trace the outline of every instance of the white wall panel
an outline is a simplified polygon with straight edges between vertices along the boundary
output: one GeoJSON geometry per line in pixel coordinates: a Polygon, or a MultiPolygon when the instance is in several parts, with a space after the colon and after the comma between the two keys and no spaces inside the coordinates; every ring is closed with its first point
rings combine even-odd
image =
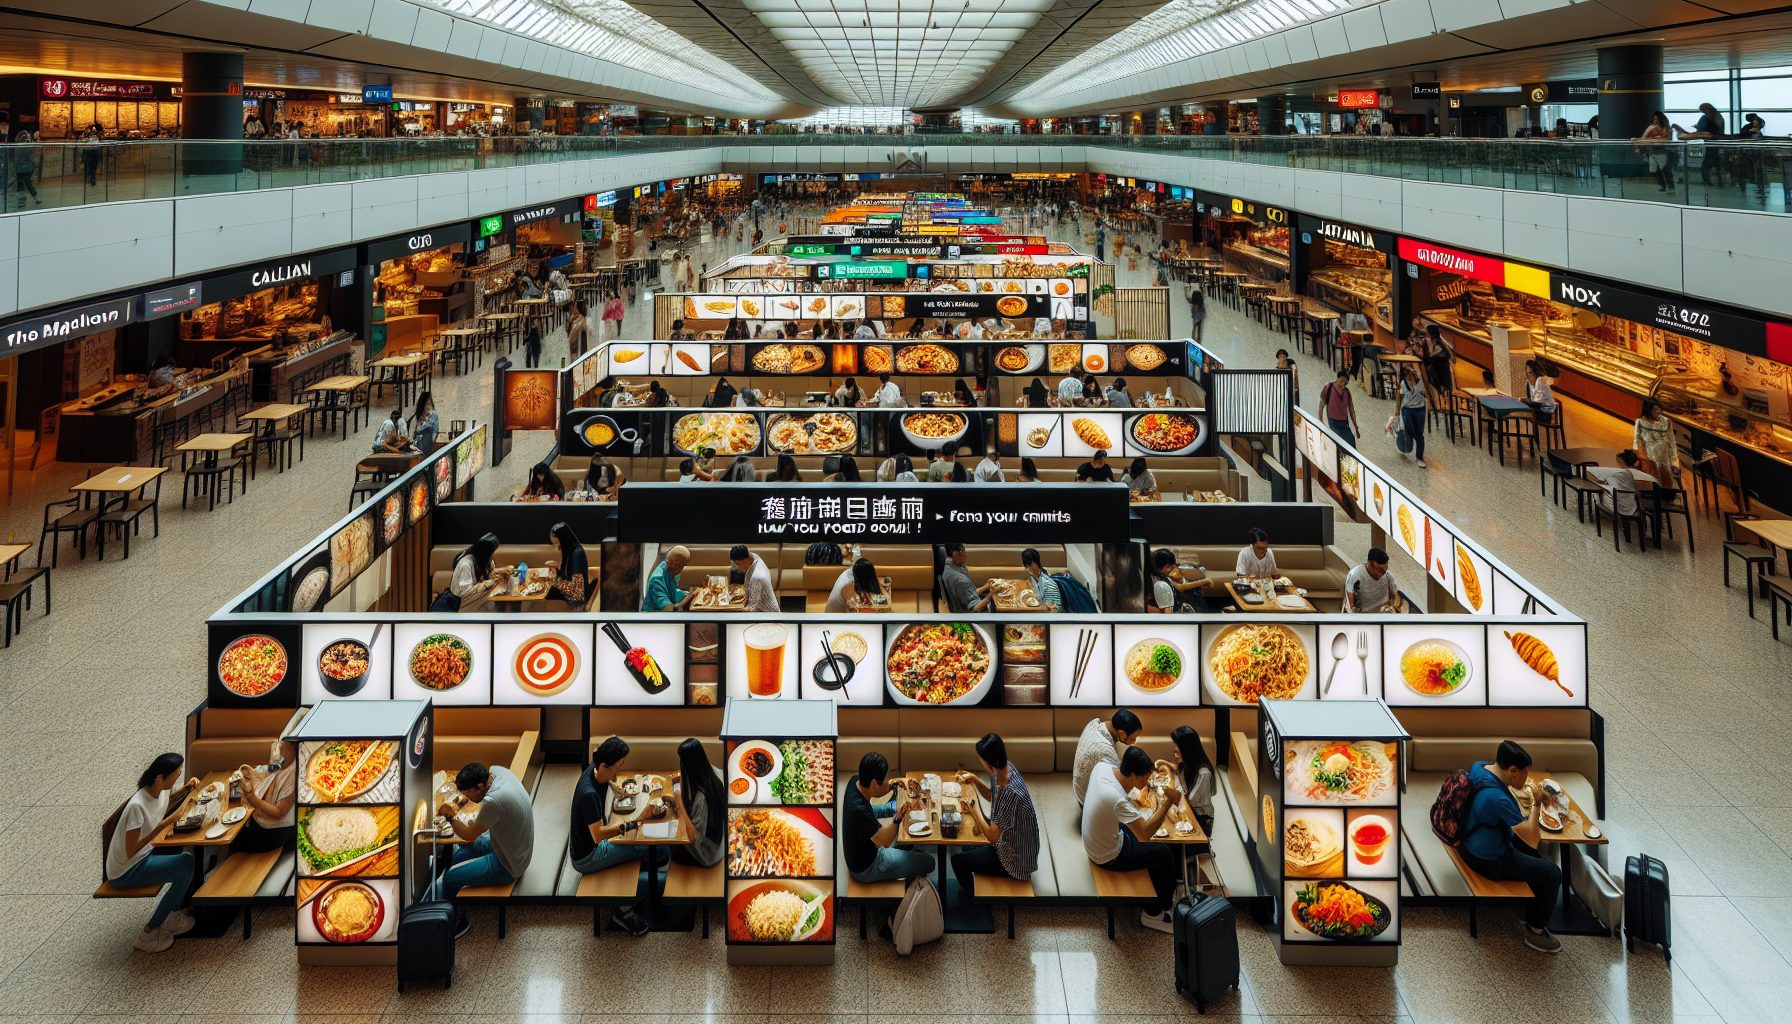
{"type": "Polygon", "coordinates": [[[494,27],[484,27],[481,33],[481,39],[474,58],[482,62],[502,65],[506,48],[513,38],[507,33],[494,27]]]}
{"type": "Polygon", "coordinates": [[[1340,219],[1346,222],[1393,232],[1402,231],[1404,210],[1402,182],[1398,179],[1382,178],[1372,176],[1338,173],[1340,204],[1340,219]]]}
{"type": "Polygon", "coordinates": [[[1429,0],[1438,32],[1446,32],[1481,25],[1500,20],[1503,16],[1498,4],[1484,0],[1429,0]]]}
{"type": "Polygon", "coordinates": [[[1385,0],[1381,7],[1382,19],[1388,42],[1396,43],[1430,35],[1436,30],[1429,0],[1385,0]]]}
{"type": "Polygon", "coordinates": [[[1500,190],[1424,182],[1406,182],[1403,186],[1403,226],[1407,232],[1429,240],[1495,253],[1500,252],[1503,228],[1503,213],[1500,190]]]}
{"type": "Polygon", "coordinates": [[[417,219],[417,183],[414,177],[381,179],[352,183],[352,232],[357,241],[410,231],[419,225],[417,219]]]}
{"type": "MultiPolygon", "coordinates": [[[[292,253],[348,245],[353,239],[353,218],[352,214],[353,188],[348,182],[296,188],[292,190],[292,253]]],[[[428,178],[416,178],[420,188],[428,178]]],[[[459,186],[464,196],[464,181],[459,186]]],[[[418,226],[431,223],[423,220],[418,226]]]]}
{"type": "Polygon", "coordinates": [[[1564,267],[1568,265],[1567,198],[1556,194],[1512,191],[1502,193],[1504,214],[1503,253],[1515,260],[1564,267]]]}
{"type": "Polygon", "coordinates": [[[278,195],[250,192],[194,196],[175,199],[175,274],[182,275],[281,256],[298,250],[293,241],[293,190],[280,190],[278,195]]]}
{"type": "Polygon", "coordinates": [[[1334,57],[1349,52],[1350,47],[1342,18],[1336,16],[1312,23],[1309,27],[1313,34],[1319,57],[1334,57]]]}
{"type": "Polygon", "coordinates": [[[18,274],[19,218],[0,218],[0,312],[9,313],[18,309],[18,274]]]}
{"type": "Polygon", "coordinates": [[[1342,219],[1342,198],[1340,192],[1340,176],[1337,172],[1318,170],[1296,169],[1294,174],[1295,182],[1295,196],[1292,203],[1293,208],[1304,213],[1336,219],[1342,219]]]}
{"type": "Polygon", "coordinates": [[[316,26],[334,29],[349,33],[367,34],[373,11],[373,0],[312,0],[305,19],[307,23],[316,26]]]}
{"type": "Polygon", "coordinates": [[[1387,33],[1382,24],[1382,9],[1379,5],[1348,10],[1342,15],[1345,31],[1352,50],[1360,51],[1387,45],[1387,33]]]}
{"type": "Polygon", "coordinates": [[[38,211],[18,215],[18,294],[26,297],[24,309],[164,280],[174,276],[174,200],[155,200],[38,211]]]}
{"type": "Polygon", "coordinates": [[[1684,244],[1684,289],[1687,294],[1792,315],[1792,220],[1787,218],[1705,209],[1688,208],[1680,211],[1684,244]]]}
{"type": "MultiPolygon", "coordinates": [[[[449,48],[450,38],[455,26],[454,20],[444,12],[416,7],[416,26],[411,42],[414,47],[441,52],[452,52],[449,48]]],[[[415,7],[404,0],[392,0],[408,7],[415,7]]]]}
{"type": "Polygon", "coordinates": [[[1310,25],[1301,25],[1290,29],[1282,35],[1287,44],[1291,61],[1295,63],[1309,62],[1319,58],[1317,43],[1310,25]]]}
{"type": "Polygon", "coordinates": [[[310,0],[252,0],[247,9],[252,13],[303,23],[310,5],[310,0]]]}
{"type": "Polygon", "coordinates": [[[1569,233],[1569,269],[1677,291],[1682,287],[1681,209],[1663,204],[1568,197],[1566,221],[1569,233]]]}
{"type": "Polygon", "coordinates": [[[484,30],[476,23],[460,19],[452,19],[452,31],[444,51],[454,56],[472,59],[477,57],[484,30]]]}
{"type": "Polygon", "coordinates": [[[419,7],[405,0],[376,0],[368,28],[369,34],[377,38],[409,45],[413,43],[419,21],[419,7]]]}

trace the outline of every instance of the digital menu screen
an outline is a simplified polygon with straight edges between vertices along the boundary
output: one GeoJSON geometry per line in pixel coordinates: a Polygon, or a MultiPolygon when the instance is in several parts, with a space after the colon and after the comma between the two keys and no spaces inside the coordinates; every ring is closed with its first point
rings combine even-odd
{"type": "Polygon", "coordinates": [[[800,695],[806,699],[831,700],[839,704],[878,706],[884,705],[883,671],[880,657],[885,648],[883,625],[870,615],[861,615],[856,618],[833,621],[805,622],[801,624],[802,645],[798,660],[800,695]]]}
{"type": "Polygon", "coordinates": [[[1486,654],[1486,626],[1437,622],[1414,625],[1383,625],[1385,656],[1383,667],[1383,695],[1389,706],[1483,706],[1487,701],[1486,654]]]}
{"type": "MultiPolygon", "coordinates": [[[[593,632],[590,623],[559,623],[551,625],[501,623],[492,627],[493,703],[499,705],[566,705],[585,706],[594,703],[593,678],[594,663],[593,632]]],[[[614,674],[606,664],[606,674],[614,674]]]]}
{"type": "Polygon", "coordinates": [[[1204,703],[1222,706],[1256,706],[1262,699],[1313,699],[1317,694],[1316,626],[1305,624],[1270,622],[1243,622],[1235,624],[1202,624],[1201,673],[1204,703]]]}
{"type": "Polygon", "coordinates": [[[303,646],[302,661],[295,667],[300,677],[301,704],[312,705],[323,699],[384,700],[392,698],[392,630],[364,620],[338,623],[307,623],[302,626],[303,646]]]}
{"type": "Polygon", "coordinates": [[[835,792],[835,745],[832,739],[754,739],[728,742],[724,775],[730,805],[799,806],[833,807],[835,792]]]}
{"type": "Polygon", "coordinates": [[[393,686],[395,699],[429,699],[439,706],[467,706],[493,703],[492,627],[488,623],[447,621],[439,622],[401,623],[392,626],[394,651],[393,686]]]}
{"type": "Polygon", "coordinates": [[[1199,668],[1195,659],[1200,649],[1199,628],[1193,624],[1181,624],[1166,616],[1161,618],[1167,625],[1116,624],[1113,628],[1113,642],[1115,703],[1124,706],[1193,706],[1200,703],[1199,668]]]}

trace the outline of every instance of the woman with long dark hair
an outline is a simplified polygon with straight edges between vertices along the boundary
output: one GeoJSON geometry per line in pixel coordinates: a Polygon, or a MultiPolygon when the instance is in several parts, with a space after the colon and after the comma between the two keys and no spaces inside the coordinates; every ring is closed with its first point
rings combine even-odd
{"type": "Polygon", "coordinates": [[[1022,457],[1020,461],[1020,470],[1018,482],[1039,482],[1038,470],[1034,461],[1029,457],[1022,457]]]}
{"type": "MultiPolygon", "coordinates": [[[[1214,818],[1213,799],[1215,784],[1215,773],[1197,731],[1189,725],[1179,725],[1169,734],[1175,748],[1174,757],[1180,774],[1187,803],[1203,833],[1211,837],[1214,818]]],[[[1190,844],[1192,848],[1186,852],[1191,857],[1209,850],[1208,844],[1190,844]]]]}
{"type": "Polygon", "coordinates": [[[1174,554],[1169,548],[1158,548],[1153,552],[1148,572],[1146,595],[1146,612],[1166,614],[1188,610],[1207,611],[1206,602],[1196,591],[1205,586],[1205,579],[1189,581],[1183,579],[1174,554]]]}
{"type": "Polygon", "coordinates": [[[834,395],[838,405],[849,408],[857,406],[866,399],[855,378],[848,377],[834,395]]]}
{"type": "Polygon", "coordinates": [[[179,752],[159,755],[140,776],[138,788],[121,809],[105,854],[104,875],[114,888],[122,890],[168,886],[134,943],[137,950],[152,953],[168,949],[175,936],[193,929],[195,922],[190,912],[183,908],[194,885],[193,855],[187,852],[153,853],[152,839],[180,816],[185,799],[197,785],[194,779],[177,786],[185,759],[179,752]]]}
{"type": "Polygon", "coordinates": [[[524,497],[541,498],[565,498],[565,488],[557,473],[545,462],[539,462],[531,468],[529,480],[524,491],[524,497]]]}
{"type": "Polygon", "coordinates": [[[850,455],[841,456],[836,472],[825,477],[823,482],[862,482],[862,478],[854,457],[850,455]]]}
{"type": "Polygon", "coordinates": [[[872,610],[870,600],[883,592],[874,564],[869,559],[859,558],[838,576],[827,599],[824,611],[832,613],[843,613],[872,610]]]}
{"type": "Polygon", "coordinates": [[[1632,140],[1644,144],[1635,147],[1635,152],[1644,157],[1649,171],[1657,177],[1660,192],[1672,192],[1675,188],[1673,169],[1675,154],[1670,146],[1662,145],[1673,141],[1672,121],[1661,111],[1654,111],[1650,123],[1640,138],[1632,140]]]}
{"type": "Polygon", "coordinates": [[[711,400],[706,404],[714,408],[732,407],[737,391],[724,377],[719,377],[713,390],[711,400]]]}
{"type": "Polygon", "coordinates": [[[920,481],[914,471],[911,458],[905,453],[896,455],[894,465],[894,480],[898,482],[915,483],[920,481]]]}
{"type": "Polygon", "coordinates": [[[1049,397],[1051,393],[1043,384],[1040,378],[1035,377],[1029,385],[1023,389],[1025,398],[1025,405],[1030,408],[1049,408],[1049,397]]]}
{"type": "Polygon", "coordinates": [[[802,478],[793,457],[787,454],[781,454],[777,458],[773,481],[782,483],[801,482],[802,478]]]}
{"type": "Polygon", "coordinates": [[[688,738],[677,747],[680,770],[678,796],[691,823],[693,836],[689,844],[672,846],[671,859],[687,865],[711,868],[720,862],[725,848],[727,810],[721,775],[709,761],[702,743],[694,738],[688,738]]]}
{"type": "Polygon", "coordinates": [[[488,532],[457,556],[452,568],[449,589],[461,602],[462,610],[468,610],[468,605],[485,597],[496,585],[498,578],[507,573],[507,569],[493,566],[493,559],[500,542],[496,534],[488,532]]]}
{"type": "Polygon", "coordinates": [[[618,467],[605,456],[600,453],[594,454],[589,464],[585,483],[586,489],[597,493],[600,500],[612,500],[616,498],[619,488],[625,480],[618,467]]]}
{"type": "Polygon", "coordinates": [[[961,405],[967,407],[973,407],[977,405],[976,397],[963,379],[959,378],[954,380],[953,392],[961,405]]]}
{"type": "Polygon", "coordinates": [[[589,599],[588,588],[589,563],[587,554],[572,528],[565,522],[559,522],[550,527],[550,540],[559,558],[547,561],[546,566],[555,572],[549,583],[549,589],[559,593],[566,602],[570,611],[585,611],[589,599]]]}

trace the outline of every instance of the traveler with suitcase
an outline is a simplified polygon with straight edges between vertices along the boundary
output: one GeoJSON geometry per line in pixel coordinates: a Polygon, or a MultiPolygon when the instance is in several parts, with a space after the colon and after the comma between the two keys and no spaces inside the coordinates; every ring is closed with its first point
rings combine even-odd
{"type": "Polygon", "coordinates": [[[1490,879],[1522,881],[1530,885],[1533,895],[1525,910],[1524,942],[1539,952],[1560,953],[1562,942],[1546,929],[1562,883],[1561,868],[1537,855],[1540,838],[1538,814],[1543,804],[1539,787],[1528,781],[1532,758],[1516,741],[1503,740],[1493,762],[1477,761],[1466,772],[1472,790],[1466,809],[1460,848],[1464,860],[1476,871],[1490,879]],[[1527,817],[1510,789],[1530,789],[1533,807],[1527,817]]]}
{"type": "MultiPolygon", "coordinates": [[[[436,898],[450,900],[466,886],[500,885],[520,878],[531,861],[533,841],[532,801],[528,789],[504,766],[485,766],[473,761],[458,771],[455,784],[464,802],[480,805],[478,813],[470,824],[456,817],[459,806],[442,803],[437,812],[448,819],[457,837],[465,844],[454,851],[450,868],[436,883],[436,898]]],[[[463,936],[471,926],[463,910],[458,917],[454,937],[463,936]]]]}
{"type": "Polygon", "coordinates": [[[1173,931],[1169,910],[1180,874],[1177,851],[1171,845],[1149,841],[1165,821],[1169,809],[1184,802],[1181,790],[1166,787],[1163,799],[1149,816],[1140,810],[1128,796],[1129,790],[1148,788],[1155,765],[1140,747],[1127,747],[1117,767],[1102,763],[1091,774],[1082,814],[1082,839],[1089,862],[1110,871],[1123,872],[1144,869],[1149,873],[1157,899],[1141,911],[1141,925],[1163,932],[1173,931]]]}

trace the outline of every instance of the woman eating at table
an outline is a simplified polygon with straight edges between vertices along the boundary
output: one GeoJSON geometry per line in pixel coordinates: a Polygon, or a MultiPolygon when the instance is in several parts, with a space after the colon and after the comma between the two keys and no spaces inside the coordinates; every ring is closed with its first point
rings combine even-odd
{"type": "MultiPolygon", "coordinates": [[[[1174,746],[1174,759],[1182,781],[1183,789],[1188,805],[1204,835],[1211,837],[1214,819],[1213,799],[1215,784],[1215,774],[1198,733],[1192,726],[1180,725],[1171,730],[1170,738],[1174,746]]],[[[1196,854],[1208,852],[1209,846],[1204,844],[1191,844],[1187,853],[1191,858],[1196,854]]]]}
{"type": "Polygon", "coordinates": [[[544,462],[539,462],[531,468],[529,480],[523,493],[524,498],[534,498],[561,499],[565,497],[565,489],[564,484],[550,466],[544,462]]]}
{"type": "Polygon", "coordinates": [[[496,587],[499,579],[509,574],[511,567],[494,567],[492,563],[499,540],[494,533],[488,532],[457,556],[452,569],[449,589],[460,602],[460,610],[469,611],[496,587]]]}
{"type": "Polygon", "coordinates": [[[1545,374],[1541,363],[1535,359],[1528,359],[1525,363],[1527,386],[1526,402],[1543,417],[1553,419],[1557,411],[1557,404],[1549,379],[1545,374]]]}
{"type": "Polygon", "coordinates": [[[1026,881],[1037,868],[1039,837],[1037,813],[1023,776],[1007,757],[1003,739],[993,732],[984,735],[974,746],[983,768],[995,784],[993,788],[977,773],[959,771],[954,778],[964,789],[960,805],[969,824],[990,841],[986,846],[964,848],[951,856],[952,871],[966,895],[974,896],[974,875],[1003,876],[1026,881]],[[984,816],[979,798],[990,800],[990,813],[984,816]]]}
{"type": "Polygon", "coordinates": [[[829,613],[842,613],[873,610],[871,599],[882,594],[882,588],[874,564],[868,559],[860,558],[838,576],[827,600],[824,610],[829,613]]]}
{"type": "Polygon", "coordinates": [[[1672,422],[1666,417],[1660,402],[1654,399],[1645,399],[1642,406],[1642,416],[1635,422],[1633,434],[1633,449],[1641,453],[1650,465],[1647,469],[1658,481],[1671,482],[1677,487],[1680,474],[1679,452],[1672,422]]]}
{"type": "Polygon", "coordinates": [[[426,455],[434,451],[436,438],[439,432],[439,419],[434,405],[432,393],[425,391],[420,394],[412,419],[413,444],[417,449],[426,455]]]}
{"type": "Polygon", "coordinates": [[[616,500],[618,488],[625,482],[619,469],[605,456],[600,453],[593,456],[589,463],[585,484],[587,489],[596,492],[600,501],[616,500]]]}
{"type": "Polygon", "coordinates": [[[177,786],[185,759],[180,753],[166,753],[158,756],[140,776],[138,788],[121,810],[105,856],[105,878],[117,890],[167,886],[151,916],[133,942],[136,949],[148,953],[160,952],[172,946],[174,937],[193,929],[195,922],[190,912],[183,909],[194,883],[194,858],[189,852],[152,853],[151,840],[180,816],[181,805],[197,786],[196,779],[177,786]]]}
{"type": "Polygon", "coordinates": [[[404,435],[402,408],[395,407],[387,420],[382,422],[378,430],[372,450],[373,454],[393,454],[408,451],[411,447],[411,440],[404,435]]]}
{"type": "MultiPolygon", "coordinates": [[[[250,811],[249,819],[229,846],[232,852],[257,853],[290,847],[296,842],[296,792],[297,750],[295,744],[277,740],[270,744],[269,763],[259,768],[244,764],[239,767],[242,799],[250,811]]],[[[282,730],[282,736],[295,731],[307,712],[301,707],[282,730]]]]}
{"type": "Polygon", "coordinates": [[[1197,592],[1207,584],[1205,578],[1189,581],[1183,579],[1175,554],[1169,548],[1158,548],[1153,552],[1146,598],[1146,611],[1150,613],[1167,614],[1188,611],[1208,611],[1205,599],[1197,592]]]}
{"type": "Polygon", "coordinates": [[[1120,481],[1128,487],[1130,495],[1136,498],[1143,498],[1159,494],[1159,488],[1154,476],[1147,467],[1146,458],[1135,456],[1120,481]]]}
{"type": "Polygon", "coordinates": [[[582,611],[586,609],[589,565],[587,554],[570,525],[564,521],[550,527],[550,541],[556,550],[557,559],[546,561],[546,567],[555,571],[548,584],[550,591],[558,592],[566,602],[570,611],[582,611]]]}
{"type": "Polygon", "coordinates": [[[686,738],[677,748],[680,778],[675,788],[691,825],[691,843],[671,846],[671,859],[684,865],[708,868],[718,864],[724,855],[727,815],[726,799],[721,773],[709,761],[702,743],[696,738],[686,738]]]}
{"type": "Polygon", "coordinates": [[[1029,408],[1050,408],[1050,390],[1045,387],[1040,378],[1035,377],[1029,385],[1024,389],[1025,401],[1025,406],[1029,408]]]}

